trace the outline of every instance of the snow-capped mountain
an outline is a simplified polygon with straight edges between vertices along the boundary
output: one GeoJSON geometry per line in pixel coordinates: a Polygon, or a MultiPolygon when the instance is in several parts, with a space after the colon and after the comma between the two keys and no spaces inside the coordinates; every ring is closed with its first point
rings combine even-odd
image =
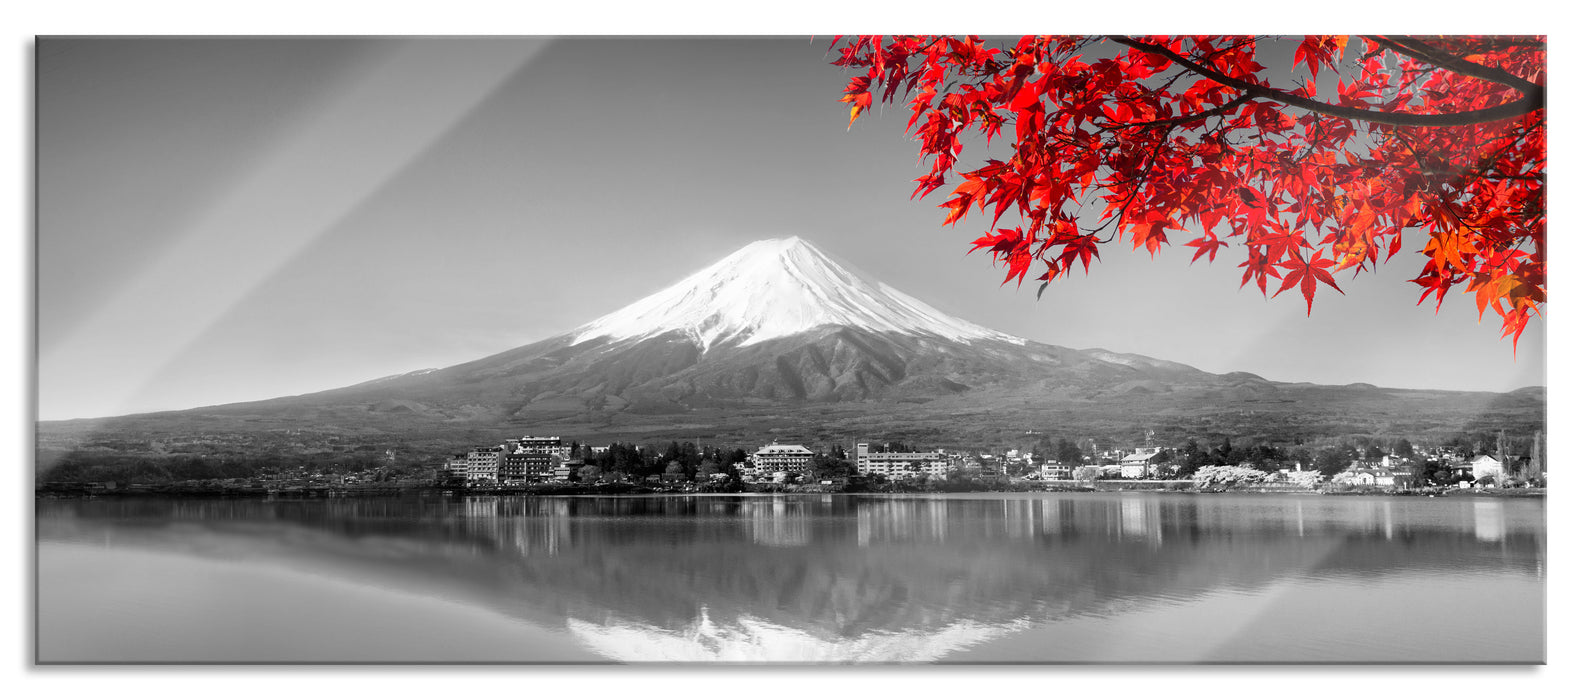
{"type": "Polygon", "coordinates": [[[619,423],[618,415],[660,415],[756,407],[882,401],[916,403],[963,397],[994,403],[1023,392],[1162,392],[1181,380],[1214,376],[1183,365],[1096,350],[1080,351],[1030,341],[951,316],[884,283],[843,266],[800,237],[755,241],[667,288],[559,336],[453,367],[403,374],[327,392],[277,400],[318,406],[329,402],[356,411],[452,421],[517,420],[543,415],[600,416],[619,423]]]}
{"type": "Polygon", "coordinates": [[[301,398],[351,400],[373,412],[406,413],[449,420],[489,416],[508,419],[541,413],[668,414],[737,407],[883,400],[925,402],[995,389],[1001,393],[1034,390],[1151,391],[1182,378],[1211,376],[1184,365],[1097,351],[1081,351],[1033,342],[954,317],[892,287],[842,265],[800,237],[753,242],[671,286],[562,335],[472,362],[432,371],[406,374],[301,398]]]}
{"type": "Polygon", "coordinates": [[[249,430],[323,426],[356,431],[495,431],[529,426],[572,434],[673,434],[679,426],[752,441],[771,429],[871,435],[884,430],[979,436],[1053,424],[1094,433],[1169,425],[1260,430],[1271,423],[1304,425],[1331,434],[1375,430],[1381,416],[1416,426],[1426,417],[1473,426],[1515,411],[1541,418],[1542,397],[1488,395],[1452,402],[1433,392],[1283,384],[1244,373],[1212,374],[1178,363],[1099,349],[1077,350],[1018,338],[951,316],[883,283],[840,265],[803,239],[792,238],[754,242],[676,284],[564,334],[459,365],[407,373],[313,394],[126,418],[130,431],[185,431],[199,419],[216,429],[249,430]]]}
{"type": "Polygon", "coordinates": [[[873,332],[928,336],[966,342],[985,338],[1024,345],[1025,340],[950,316],[914,298],[838,264],[800,237],[756,241],[668,288],[572,331],[574,345],[593,339],[612,341],[651,338],[674,332],[684,334],[706,351],[717,345],[747,346],[811,331],[823,326],[844,326],[873,332]]]}
{"type": "Polygon", "coordinates": [[[585,646],[612,659],[624,662],[682,663],[687,662],[768,663],[934,663],[954,651],[962,650],[1031,627],[1031,623],[1022,619],[992,625],[966,619],[927,630],[872,631],[847,638],[825,639],[807,631],[746,616],[735,620],[714,621],[704,607],[698,620],[679,629],[667,629],[640,623],[612,620],[599,624],[573,618],[566,621],[569,632],[585,646]]]}

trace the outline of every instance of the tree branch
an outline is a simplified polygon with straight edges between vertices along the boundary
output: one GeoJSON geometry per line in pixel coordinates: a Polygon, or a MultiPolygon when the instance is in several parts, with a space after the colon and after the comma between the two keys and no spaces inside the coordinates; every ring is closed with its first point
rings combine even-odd
{"type": "Polygon", "coordinates": [[[1227,86],[1241,90],[1251,97],[1260,98],[1330,116],[1396,126],[1461,126],[1516,117],[1544,108],[1544,87],[1534,85],[1531,91],[1523,91],[1523,99],[1493,107],[1463,112],[1431,114],[1420,114],[1401,112],[1387,112],[1334,105],[1296,95],[1262,85],[1231,77],[1209,67],[1199,64],[1164,47],[1134,40],[1124,36],[1108,36],[1110,40],[1144,52],[1164,57],[1197,73],[1227,86]]]}
{"type": "Polygon", "coordinates": [[[1133,181],[1132,190],[1117,212],[1099,224],[1097,228],[1091,230],[1089,234],[1097,234],[1112,222],[1116,223],[1114,234],[1102,242],[1106,244],[1113,240],[1119,233],[1120,226],[1119,221],[1146,183],[1151,174],[1158,159],[1159,153],[1174,127],[1165,126],[1149,157],[1147,169],[1133,181]]]}
{"type": "Polygon", "coordinates": [[[1514,88],[1528,94],[1542,90],[1542,87],[1497,68],[1474,63],[1438,50],[1416,39],[1402,36],[1375,36],[1365,37],[1386,46],[1397,52],[1447,70],[1514,88]]]}

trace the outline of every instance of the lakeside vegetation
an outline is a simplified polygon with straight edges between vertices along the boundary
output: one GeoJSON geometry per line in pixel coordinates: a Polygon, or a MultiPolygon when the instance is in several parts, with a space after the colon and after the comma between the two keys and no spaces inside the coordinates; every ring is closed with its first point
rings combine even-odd
{"type": "MultiPolygon", "coordinates": [[[[109,484],[169,490],[178,485],[203,489],[253,487],[278,489],[292,487],[418,488],[423,486],[464,487],[435,478],[435,456],[350,444],[345,451],[304,454],[283,451],[251,454],[245,448],[214,453],[139,454],[117,446],[40,456],[35,485],[109,484]]],[[[1278,443],[1261,439],[1185,440],[1174,447],[1163,447],[1149,459],[1150,478],[1187,481],[1207,467],[1245,467],[1244,480],[1302,469],[1329,478],[1358,463],[1374,463],[1388,456],[1414,474],[1414,487],[1456,486],[1468,479],[1451,468],[1454,462],[1489,453],[1500,455],[1514,483],[1542,487],[1546,482],[1536,434],[1509,436],[1490,431],[1456,433],[1431,442],[1398,436],[1358,436],[1278,443]]],[[[1007,445],[967,446],[945,479],[889,479],[859,475],[843,444],[836,442],[816,454],[807,467],[805,488],[823,486],[880,493],[976,490],[993,491],[1052,489],[1054,483],[1025,483],[1047,465],[1103,465],[1117,443],[1031,432],[1021,440],[1007,445]]],[[[739,468],[749,457],[745,449],[671,440],[658,443],[615,442],[602,447],[570,442],[575,484],[533,485],[550,490],[569,487],[611,489],[678,488],[677,481],[696,491],[772,489],[787,485],[744,484],[739,468]]],[[[897,452],[922,448],[899,441],[875,442],[897,452]]]]}
{"type": "Polygon", "coordinates": [[[152,497],[237,498],[334,498],[387,497],[413,495],[469,496],[482,495],[556,497],[567,496],[677,496],[700,495],[761,496],[800,495],[918,495],[964,493],[1060,493],[1143,492],[1189,494],[1306,494],[1330,496],[1368,496],[1372,495],[1446,497],[1464,496],[1545,497],[1545,487],[1517,486],[1425,486],[1405,488],[1327,484],[1310,488],[1289,484],[1205,484],[1192,480],[1148,480],[1034,481],[965,479],[928,482],[893,482],[880,485],[862,481],[833,484],[788,485],[784,484],[658,485],[621,482],[585,483],[547,483],[508,487],[443,487],[420,481],[392,481],[353,487],[326,485],[272,487],[242,480],[197,480],[157,484],[109,484],[105,482],[50,482],[39,485],[34,494],[43,498],[152,497]]]}

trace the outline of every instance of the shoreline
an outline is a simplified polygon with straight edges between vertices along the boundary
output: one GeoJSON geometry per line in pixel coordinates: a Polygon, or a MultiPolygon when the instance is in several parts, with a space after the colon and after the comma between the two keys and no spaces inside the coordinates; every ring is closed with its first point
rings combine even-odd
{"type": "Polygon", "coordinates": [[[1325,490],[1249,488],[1140,488],[1102,483],[1086,485],[1062,485],[1058,488],[1014,489],[885,491],[792,490],[694,491],[635,488],[566,487],[531,489],[468,489],[429,487],[397,487],[373,489],[310,488],[275,490],[248,488],[219,489],[163,488],[101,490],[74,488],[35,488],[34,499],[69,500],[88,499],[193,498],[254,500],[326,500],[428,496],[447,498],[485,496],[567,498],[747,497],[819,496],[824,495],[906,497],[966,494],[1139,493],[1154,493],[1196,495],[1246,495],[1368,497],[1388,496],[1426,498],[1547,498],[1547,488],[1505,488],[1447,489],[1427,488],[1404,490],[1365,489],[1325,490]]]}

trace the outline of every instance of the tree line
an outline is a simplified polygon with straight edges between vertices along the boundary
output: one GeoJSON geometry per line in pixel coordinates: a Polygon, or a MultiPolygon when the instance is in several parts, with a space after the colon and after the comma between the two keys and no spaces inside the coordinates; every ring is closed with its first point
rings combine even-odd
{"type": "Polygon", "coordinates": [[[666,474],[680,475],[689,480],[718,473],[726,473],[734,464],[746,462],[749,454],[743,449],[712,446],[700,446],[690,441],[684,442],[672,441],[663,446],[639,445],[629,442],[615,442],[599,452],[590,445],[583,445],[573,440],[570,447],[572,458],[583,463],[578,476],[584,481],[591,481],[607,474],[619,473],[638,478],[666,474]]]}
{"type": "MultiPolygon", "coordinates": [[[[1404,436],[1356,436],[1279,444],[1264,439],[1245,439],[1234,441],[1227,435],[1201,441],[1193,437],[1174,447],[1163,447],[1149,462],[1164,468],[1174,467],[1174,473],[1165,472],[1162,476],[1184,478],[1204,467],[1245,465],[1270,473],[1298,467],[1331,476],[1345,470],[1355,462],[1378,462],[1386,456],[1399,458],[1419,469],[1428,481],[1443,481],[1451,476],[1445,460],[1467,460],[1486,454],[1502,460],[1510,468],[1524,468],[1533,463],[1533,447],[1541,437],[1537,435],[1514,436],[1486,431],[1450,435],[1439,440],[1414,443],[1404,436]]],[[[1064,437],[1054,438],[1044,435],[1029,449],[1036,461],[1047,461],[1069,466],[1098,463],[1100,450],[1096,441],[1090,439],[1074,442],[1064,437]]],[[[1026,473],[1037,467],[1025,465],[1018,469],[1026,473]]]]}
{"type": "Polygon", "coordinates": [[[41,460],[36,475],[36,482],[109,482],[155,484],[199,480],[257,479],[289,470],[301,469],[311,472],[343,474],[373,471],[389,478],[422,470],[410,464],[395,467],[381,455],[271,455],[211,457],[189,455],[169,456],[146,456],[120,455],[89,452],[73,452],[50,460],[41,460]]]}
{"type": "MultiPolygon", "coordinates": [[[[1249,465],[1266,473],[1297,467],[1333,476],[1357,461],[1376,462],[1388,454],[1410,461],[1430,481],[1438,481],[1446,465],[1431,457],[1444,449],[1457,460],[1467,460],[1484,453],[1500,459],[1513,469],[1541,471],[1541,460],[1533,458],[1536,435],[1503,435],[1495,432],[1458,433],[1436,441],[1413,442],[1405,437],[1356,436],[1279,444],[1264,439],[1188,438],[1178,446],[1162,448],[1150,461],[1175,470],[1162,476],[1184,478],[1205,466],[1249,465]]],[[[284,454],[205,456],[183,455],[154,456],[122,455],[100,451],[74,451],[59,455],[40,455],[36,482],[115,482],[156,484],[192,480],[254,479],[291,470],[336,474],[369,473],[372,480],[421,475],[434,466],[409,456],[394,464],[382,453],[298,455],[284,454]]],[[[610,473],[640,479],[669,473],[690,480],[722,473],[736,480],[734,466],[749,461],[747,450],[679,441],[645,445],[617,441],[602,450],[574,441],[570,445],[570,458],[581,463],[576,476],[582,481],[595,481],[610,473]]],[[[1036,463],[1010,462],[1009,476],[1019,476],[1037,469],[1037,462],[1052,462],[1069,466],[1099,463],[1101,450],[1097,440],[1042,436],[1028,448],[1036,463]]],[[[819,481],[859,476],[845,446],[837,442],[814,454],[807,470],[819,481]]],[[[899,442],[879,442],[876,449],[892,452],[919,451],[919,447],[899,442]]]]}

